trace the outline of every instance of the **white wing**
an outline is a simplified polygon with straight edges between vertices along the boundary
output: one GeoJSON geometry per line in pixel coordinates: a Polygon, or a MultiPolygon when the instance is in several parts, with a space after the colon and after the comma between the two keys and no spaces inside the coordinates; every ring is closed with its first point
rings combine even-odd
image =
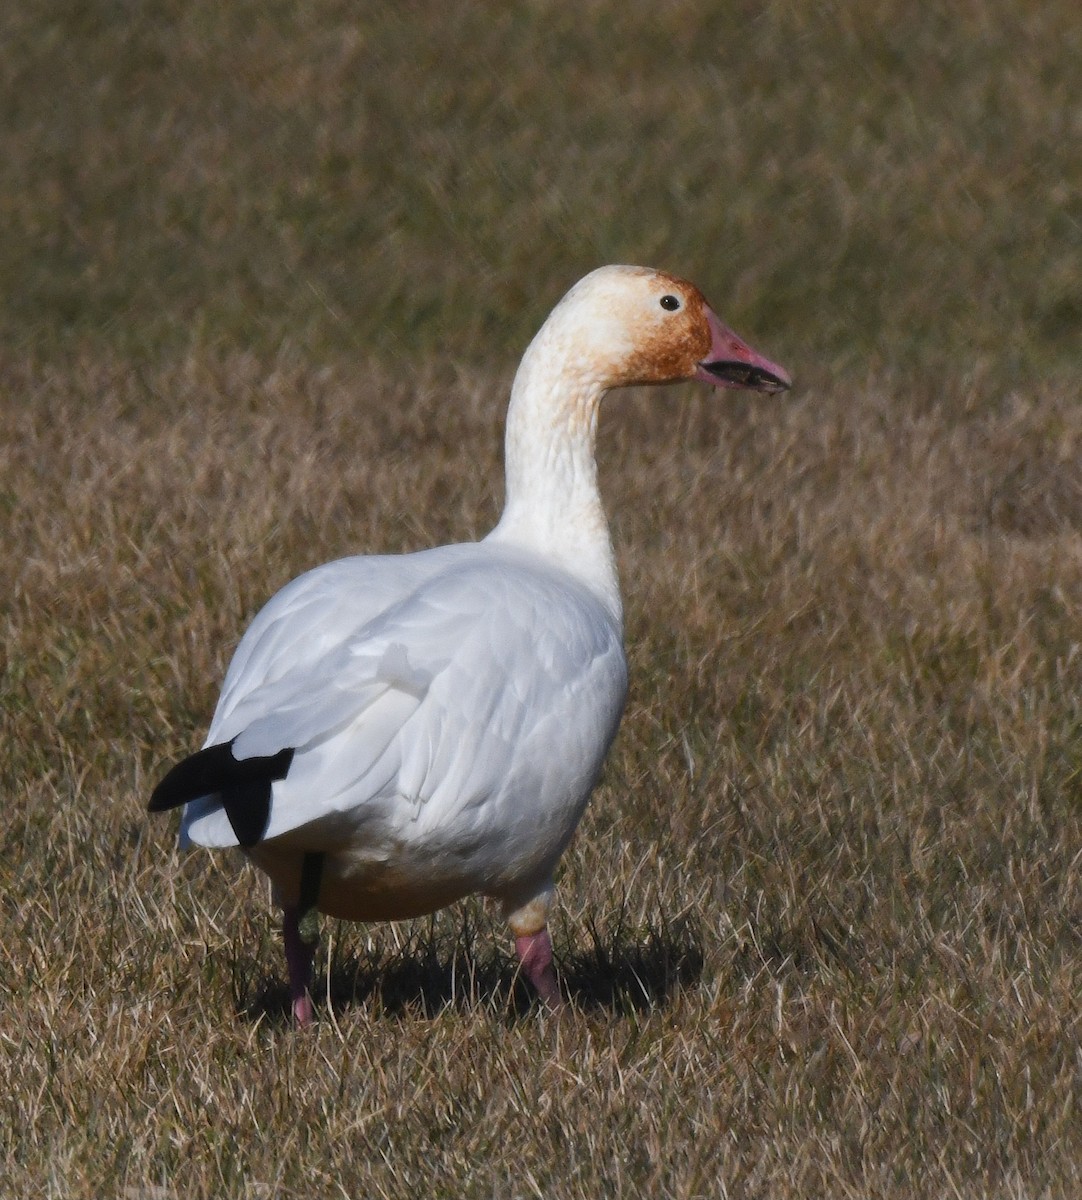
{"type": "Polygon", "coordinates": [[[233,735],[223,733],[235,705],[258,688],[342,646],[351,637],[373,620],[416,590],[424,581],[459,561],[470,558],[476,547],[472,544],[458,544],[403,555],[383,556],[356,556],[324,564],[296,578],[280,590],[255,617],[240,642],[230,663],[205,745],[214,745],[233,735]]]}
{"type": "MultiPolygon", "coordinates": [[[[626,688],[626,671],[618,627],[593,595],[570,577],[521,554],[470,545],[437,564],[418,564],[414,589],[331,646],[334,621],[324,620],[311,630],[281,629],[302,619],[305,608],[287,593],[275,598],[276,620],[257,619],[241,670],[231,667],[208,744],[235,739],[234,752],[239,759],[296,750],[286,779],[274,783],[267,838],[280,837],[346,812],[354,826],[377,819],[390,827],[416,818],[422,807],[441,820],[494,803],[509,793],[542,789],[584,792],[568,799],[583,803],[619,720],[626,688]]],[[[193,840],[209,845],[235,844],[235,836],[215,796],[189,804],[183,826],[193,840]]],[[[330,608],[339,613],[341,598],[336,596],[330,608]]]]}

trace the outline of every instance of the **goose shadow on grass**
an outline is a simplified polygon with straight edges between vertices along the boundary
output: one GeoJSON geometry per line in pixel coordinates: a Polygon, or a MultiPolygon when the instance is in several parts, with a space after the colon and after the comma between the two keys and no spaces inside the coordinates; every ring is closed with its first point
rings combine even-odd
{"type": "MultiPolygon", "coordinates": [[[[333,946],[328,964],[325,943],[317,960],[313,990],[318,1022],[329,1001],[337,1016],[365,1005],[388,1017],[414,1016],[433,1017],[449,1009],[465,1013],[483,1008],[504,1014],[511,1023],[526,1018],[538,1004],[533,990],[519,974],[516,961],[485,932],[472,933],[465,927],[454,940],[433,937],[430,931],[413,932],[396,950],[371,956],[333,946]]],[[[556,964],[563,994],[577,1011],[626,1015],[666,1007],[675,993],[698,982],[704,968],[701,938],[689,922],[679,921],[632,930],[620,929],[605,934],[589,926],[582,945],[556,948],[556,964]]],[[[233,962],[234,1007],[242,1021],[289,1025],[290,1006],[283,965],[281,976],[267,973],[263,962],[258,968],[233,962]]]]}

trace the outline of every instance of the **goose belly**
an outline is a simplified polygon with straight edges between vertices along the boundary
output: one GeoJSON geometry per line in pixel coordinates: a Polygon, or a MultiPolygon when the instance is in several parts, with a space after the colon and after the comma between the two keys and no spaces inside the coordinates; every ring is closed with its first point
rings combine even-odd
{"type": "Polygon", "coordinates": [[[508,900],[548,880],[576,830],[603,759],[601,754],[572,776],[557,769],[501,789],[497,794],[456,803],[452,812],[436,796],[422,803],[394,794],[349,812],[331,815],[290,833],[261,843],[248,852],[253,862],[270,876],[281,898],[287,902],[297,896],[304,852],[322,852],[324,863],[318,906],[328,916],[359,921],[403,919],[425,915],[474,893],[508,900]]]}

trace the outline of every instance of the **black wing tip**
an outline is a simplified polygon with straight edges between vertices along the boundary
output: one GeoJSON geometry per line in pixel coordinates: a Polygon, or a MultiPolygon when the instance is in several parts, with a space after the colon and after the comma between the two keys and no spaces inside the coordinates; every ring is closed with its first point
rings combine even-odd
{"type": "Polygon", "coordinates": [[[157,786],[152,793],[146,809],[147,813],[158,813],[168,811],[182,802],[173,801],[164,786],[168,779],[163,779],[157,786]]]}
{"type": "Polygon", "coordinates": [[[258,844],[263,838],[269,824],[271,811],[272,780],[264,779],[239,785],[222,792],[222,804],[239,846],[246,849],[258,844]]]}
{"type": "Polygon", "coordinates": [[[295,753],[293,748],[285,748],[273,755],[237,759],[232,752],[233,740],[204,748],[175,764],[155,787],[148,804],[148,813],[167,811],[208,795],[219,795],[227,816],[241,846],[251,846],[260,841],[269,821],[272,783],[286,777],[295,753]]]}

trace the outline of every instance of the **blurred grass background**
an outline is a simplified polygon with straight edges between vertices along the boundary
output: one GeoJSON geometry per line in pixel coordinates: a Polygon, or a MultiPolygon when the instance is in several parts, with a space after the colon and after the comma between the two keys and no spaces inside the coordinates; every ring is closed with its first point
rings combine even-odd
{"type": "Polygon", "coordinates": [[[0,702],[0,1064],[0,1194],[168,1199],[181,1196],[1077,1196],[1082,1189],[1082,814],[1082,511],[1079,331],[1082,320],[1082,30],[1075,3],[971,0],[957,5],[613,2],[370,6],[335,3],[35,3],[0,12],[0,568],[6,587],[0,702]],[[633,692],[612,760],[563,870],[556,953],[575,1011],[557,1028],[528,1009],[499,920],[475,903],[405,927],[327,927],[320,1025],[309,1038],[291,1034],[267,893],[226,857],[176,855],[170,829],[141,811],[161,765],[199,742],[232,647],[258,605],[302,568],[338,555],[480,536],[499,512],[502,405],[517,358],[550,307],[576,278],[605,260],[654,264],[694,278],[732,325],[797,376],[785,400],[707,396],[691,388],[613,398],[604,417],[600,456],[626,591],[633,692]]]}
{"type": "Polygon", "coordinates": [[[936,370],[987,360],[1023,372],[1067,364],[1080,315],[1079,23],[1070,4],[996,2],[913,7],[888,0],[851,5],[654,3],[405,5],[362,12],[348,3],[38,3],[3,16],[3,107],[3,342],[43,354],[84,343],[147,356],[192,346],[375,356],[392,362],[426,355],[485,361],[516,354],[562,286],[602,261],[659,262],[724,289],[729,307],[764,335],[784,336],[800,363],[936,370]]]}

